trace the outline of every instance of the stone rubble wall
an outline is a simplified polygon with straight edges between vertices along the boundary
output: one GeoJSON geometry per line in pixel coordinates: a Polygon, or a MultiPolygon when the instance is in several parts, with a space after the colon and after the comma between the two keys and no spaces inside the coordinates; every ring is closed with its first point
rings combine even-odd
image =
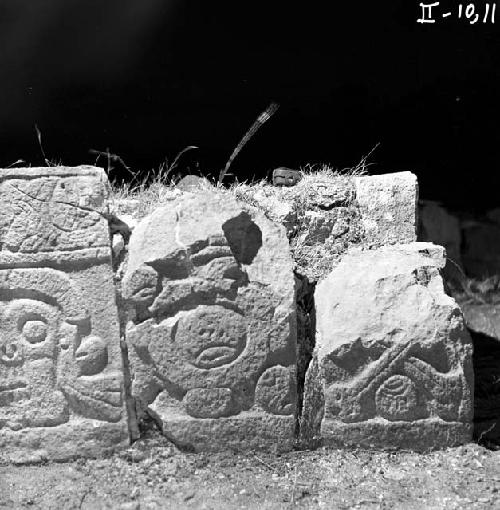
{"type": "Polygon", "coordinates": [[[93,167],[0,169],[0,461],[32,462],[104,455],[123,448],[140,436],[140,424],[152,419],[162,434],[178,447],[191,451],[278,449],[322,443],[351,444],[382,447],[442,447],[470,440],[472,379],[470,340],[455,302],[444,293],[439,272],[444,264],[444,250],[431,244],[416,244],[418,187],[415,176],[408,172],[378,176],[332,177],[327,175],[305,176],[296,186],[285,188],[261,185],[225,190],[203,182],[167,191],[165,203],[147,215],[135,214],[141,204],[120,204],[121,213],[109,209],[109,184],[103,171],[93,167]]]}

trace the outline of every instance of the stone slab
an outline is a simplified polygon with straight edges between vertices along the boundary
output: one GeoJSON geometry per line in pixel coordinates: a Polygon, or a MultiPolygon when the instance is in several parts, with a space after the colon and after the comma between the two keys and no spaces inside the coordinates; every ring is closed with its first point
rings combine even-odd
{"type": "Polygon", "coordinates": [[[324,281],[319,283],[315,291],[316,315],[316,347],[306,378],[301,433],[303,440],[364,447],[416,449],[439,448],[467,442],[472,439],[473,391],[472,342],[464,325],[463,316],[455,301],[444,293],[442,279],[438,271],[445,265],[444,248],[428,243],[412,243],[404,245],[385,246],[380,249],[350,252],[324,281]]]}
{"type": "Polygon", "coordinates": [[[146,411],[157,418],[165,435],[177,445],[193,451],[233,448],[240,450],[256,447],[292,446],[295,422],[296,322],[293,272],[288,243],[283,226],[273,223],[253,207],[239,203],[230,193],[209,189],[185,194],[141,220],[134,229],[129,244],[129,256],[122,284],[123,297],[129,302],[129,320],[126,332],[132,379],[132,393],[137,402],[139,413],[146,411]]]}
{"type": "Polygon", "coordinates": [[[37,460],[64,460],[81,456],[100,456],[128,443],[128,432],[118,320],[111,264],[110,241],[106,217],[107,179],[103,171],[93,167],[57,167],[0,170],[0,328],[2,332],[0,339],[0,459],[14,462],[37,460]]]}

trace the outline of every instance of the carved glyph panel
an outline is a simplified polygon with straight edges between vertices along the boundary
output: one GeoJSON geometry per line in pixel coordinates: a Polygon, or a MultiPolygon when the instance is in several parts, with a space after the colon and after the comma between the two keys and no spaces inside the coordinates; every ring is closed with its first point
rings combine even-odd
{"type": "Polygon", "coordinates": [[[148,217],[134,230],[130,245],[130,257],[134,267],[125,274],[123,291],[132,308],[131,320],[126,330],[133,375],[133,395],[161,418],[165,434],[178,443],[192,446],[196,449],[212,449],[226,441],[237,447],[258,444],[260,433],[264,442],[282,437],[288,442],[292,439],[295,404],[295,344],[293,275],[284,230],[257,213],[244,211],[231,197],[224,198],[224,206],[214,197],[203,198],[201,204],[188,196],[148,217]],[[255,427],[253,434],[248,435],[248,423],[255,427]],[[274,288],[283,288],[284,294],[277,292],[274,288]]]}
{"type": "Polygon", "coordinates": [[[102,171],[86,167],[81,169],[60,168],[0,170],[1,215],[0,236],[0,455],[17,461],[27,458],[44,458],[63,459],[81,455],[99,455],[127,441],[127,420],[124,397],[122,363],[106,221],[104,217],[106,181],[102,171]]]}
{"type": "Polygon", "coordinates": [[[327,440],[368,446],[425,448],[451,445],[469,441],[472,429],[472,345],[459,308],[454,300],[445,294],[439,270],[445,263],[443,248],[427,243],[412,243],[366,251],[356,251],[347,255],[336,269],[316,287],[317,329],[315,355],[306,378],[303,428],[304,436],[319,436],[327,440]]]}
{"type": "Polygon", "coordinates": [[[108,369],[108,348],[105,339],[92,334],[92,322],[81,293],[64,273],[48,268],[0,270],[0,328],[2,332],[0,339],[0,428],[9,428],[13,430],[30,427],[53,426],[68,422],[72,415],[116,422],[122,418],[122,380],[120,372],[108,369]]]}
{"type": "Polygon", "coordinates": [[[107,193],[107,180],[101,171],[87,166],[77,170],[67,169],[32,168],[28,169],[0,170],[0,200],[2,211],[0,218],[0,233],[1,243],[0,250],[15,253],[32,253],[74,250],[86,248],[108,246],[109,242],[106,221],[102,219],[107,193]]]}

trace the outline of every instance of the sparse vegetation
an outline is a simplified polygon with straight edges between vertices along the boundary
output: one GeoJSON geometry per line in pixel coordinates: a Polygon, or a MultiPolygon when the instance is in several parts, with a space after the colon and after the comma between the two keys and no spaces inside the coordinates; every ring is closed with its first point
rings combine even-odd
{"type": "MultiPolygon", "coordinates": [[[[339,190],[352,182],[352,178],[367,174],[368,165],[365,157],[355,167],[339,170],[327,164],[314,165],[308,164],[301,168],[302,180],[294,187],[293,191],[286,187],[280,188],[273,187],[269,181],[262,179],[250,182],[246,180],[242,182],[236,180],[228,186],[216,181],[209,174],[204,176],[207,180],[204,185],[228,192],[255,206],[257,204],[250,198],[256,190],[268,190],[278,196],[294,195],[297,207],[308,208],[310,199],[312,184],[321,181],[337,181],[339,190]],[[252,193],[247,192],[252,189],[252,193]]],[[[134,215],[142,217],[150,213],[157,207],[167,203],[178,195],[175,189],[176,184],[182,177],[182,173],[173,171],[177,168],[178,155],[171,166],[166,161],[156,170],[146,173],[138,173],[128,182],[119,182],[110,175],[112,188],[111,201],[115,210],[120,213],[123,202],[128,202],[134,206],[134,215]]]]}
{"type": "Polygon", "coordinates": [[[295,451],[280,455],[262,452],[201,454],[183,454],[167,443],[161,447],[156,440],[149,445],[144,441],[137,442],[128,450],[111,458],[102,460],[81,460],[65,464],[49,464],[37,466],[0,466],[0,508],[12,510],[26,508],[90,509],[155,510],[170,508],[181,509],[328,509],[422,509],[429,508],[446,510],[452,508],[498,509],[500,482],[500,452],[491,451],[474,444],[421,454],[409,452],[383,452],[321,448],[316,451],[295,451]]]}

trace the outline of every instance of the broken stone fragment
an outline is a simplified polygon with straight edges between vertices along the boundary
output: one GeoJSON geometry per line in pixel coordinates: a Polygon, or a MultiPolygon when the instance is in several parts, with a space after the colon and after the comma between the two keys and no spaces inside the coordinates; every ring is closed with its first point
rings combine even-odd
{"type": "Polygon", "coordinates": [[[317,287],[315,292],[316,314],[316,344],[313,357],[306,376],[301,434],[304,441],[322,440],[325,444],[350,445],[365,447],[424,449],[450,446],[467,442],[472,438],[473,383],[472,362],[472,344],[460,310],[453,299],[444,293],[442,279],[438,271],[445,265],[444,248],[428,243],[412,243],[404,245],[387,246],[374,250],[356,250],[347,254],[340,263],[317,287]]]}
{"type": "Polygon", "coordinates": [[[253,207],[240,203],[229,193],[213,189],[185,194],[141,220],[132,233],[129,245],[129,256],[122,284],[123,294],[131,311],[126,333],[132,380],[132,391],[140,411],[146,411],[157,419],[165,436],[179,446],[195,451],[271,447],[290,448],[294,437],[296,387],[296,326],[294,280],[288,242],[283,227],[269,220],[253,207]]]}

